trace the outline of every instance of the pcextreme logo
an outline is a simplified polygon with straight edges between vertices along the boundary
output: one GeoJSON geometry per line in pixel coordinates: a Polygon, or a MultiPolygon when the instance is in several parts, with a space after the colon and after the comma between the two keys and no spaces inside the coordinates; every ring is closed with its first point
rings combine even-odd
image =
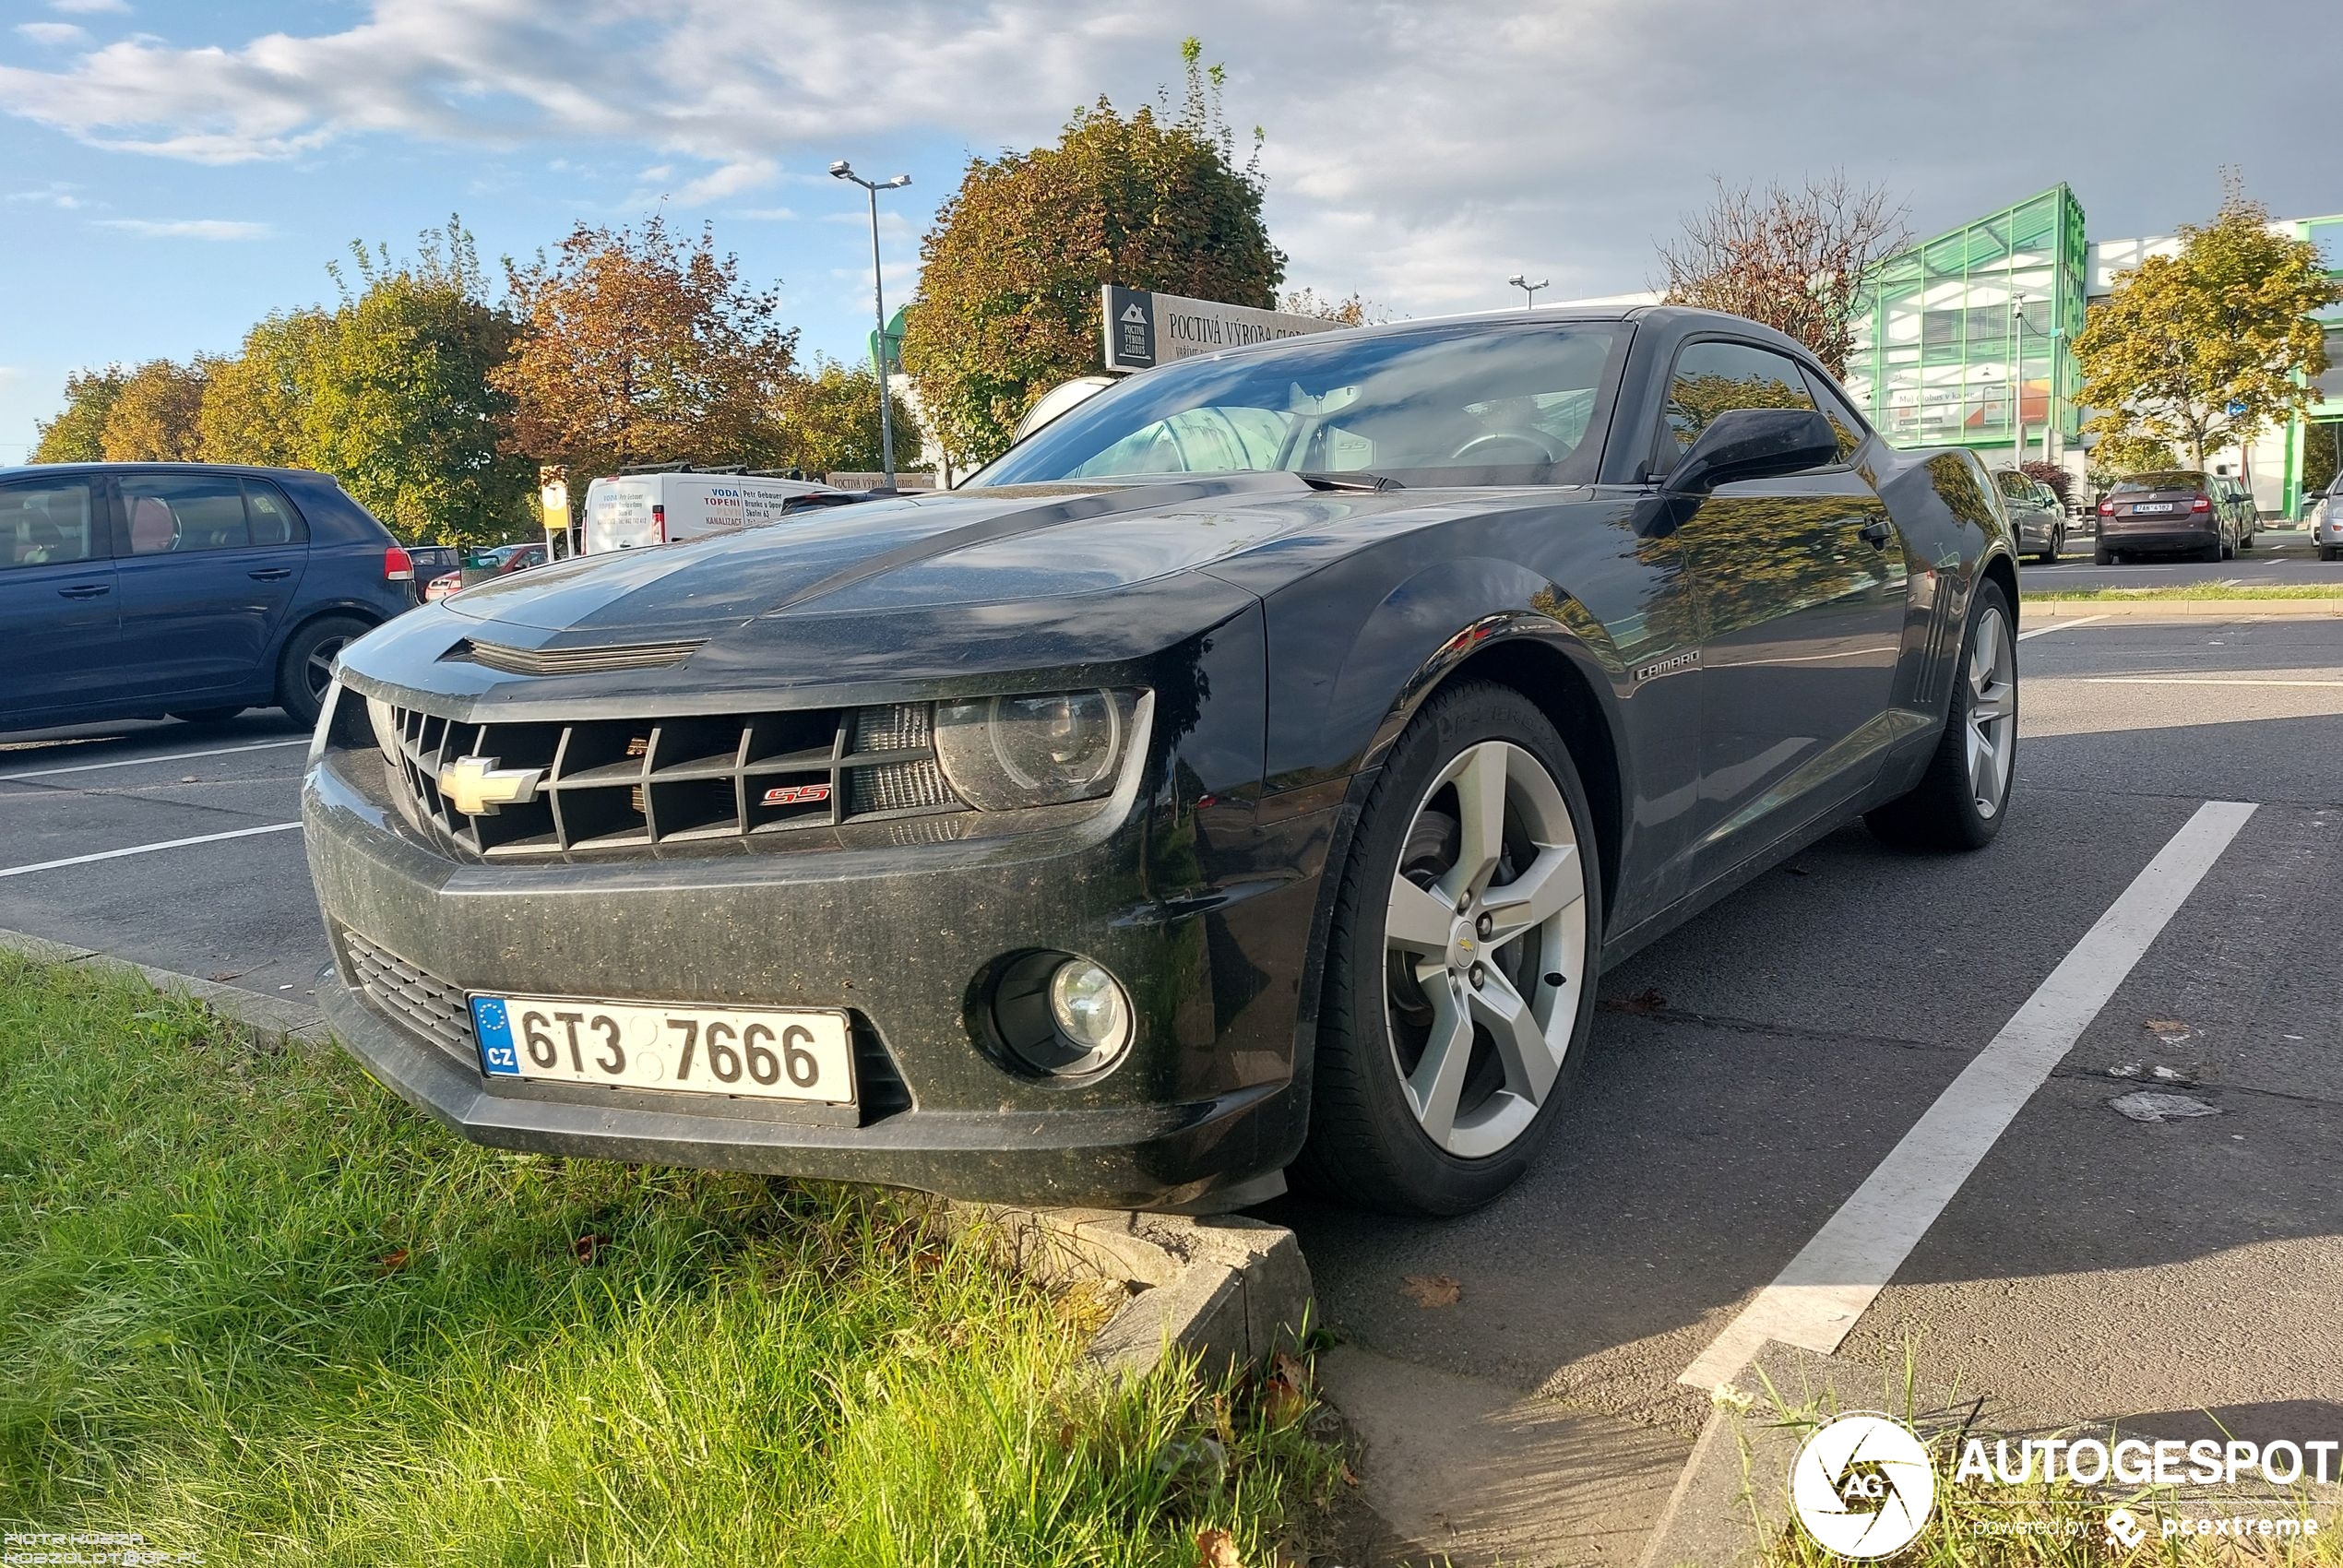
{"type": "Polygon", "coordinates": [[[1792,1508],[1802,1526],[1820,1546],[1838,1556],[1860,1560],[1881,1558],[1897,1551],[1919,1535],[1933,1513],[1936,1478],[1923,1445],[1910,1429],[1885,1414],[1849,1411],[1814,1431],[1801,1446],[1791,1465],[1789,1486],[1792,1508]]]}

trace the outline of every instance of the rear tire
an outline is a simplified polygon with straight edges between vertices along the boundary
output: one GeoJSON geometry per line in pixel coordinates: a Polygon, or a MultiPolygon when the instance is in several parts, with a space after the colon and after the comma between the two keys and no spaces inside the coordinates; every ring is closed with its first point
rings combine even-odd
{"type": "Polygon", "coordinates": [[[1866,825],[1883,840],[1900,847],[1948,850],[1974,850],[1991,843],[2005,819],[2014,779],[2018,692],[2014,624],[2005,592],[1989,578],[1978,588],[1964,635],[1942,738],[1919,784],[1907,794],[1865,814],[1866,825]]]}
{"type": "Polygon", "coordinates": [[[2108,565],[2115,564],[2117,557],[2116,552],[2105,545],[2095,546],[2093,560],[2095,564],[2100,565],[2108,565]]]}
{"type": "Polygon", "coordinates": [[[327,615],[303,625],[288,640],[279,657],[277,687],[278,701],[289,717],[305,727],[315,726],[331,679],[331,664],[344,646],[372,629],[371,624],[355,616],[327,615]]]}
{"type": "Polygon", "coordinates": [[[2058,563],[2063,550],[2064,540],[2063,530],[2054,530],[2045,550],[2035,558],[2040,564],[2054,564],[2058,563]]]}
{"type": "Polygon", "coordinates": [[[2343,557],[2343,547],[2323,545],[2318,547],[2318,559],[2324,563],[2332,563],[2343,557]]]}
{"type": "Polygon", "coordinates": [[[1586,1053],[1600,960],[1600,861],[1584,788],[1561,737],[1535,706],[1512,688],[1472,682],[1438,693],[1401,734],[1369,797],[1336,895],[1312,1090],[1312,1125],[1294,1176],[1319,1193],[1357,1206],[1415,1215],[1457,1215],[1491,1201],[1520,1177],[1550,1134],[1586,1053]]]}

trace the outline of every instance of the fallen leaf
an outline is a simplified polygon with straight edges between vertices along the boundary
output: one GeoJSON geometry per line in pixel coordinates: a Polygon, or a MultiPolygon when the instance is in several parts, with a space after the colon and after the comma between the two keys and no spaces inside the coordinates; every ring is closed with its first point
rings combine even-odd
{"type": "Polygon", "coordinates": [[[1282,1349],[1273,1356],[1270,1372],[1262,1390],[1261,1408],[1265,1417],[1275,1429],[1289,1426],[1305,1415],[1310,1405],[1308,1367],[1297,1357],[1282,1349]]]}
{"type": "Polygon", "coordinates": [[[1197,1568],[1244,1568],[1232,1534],[1215,1526],[1208,1526],[1197,1532],[1196,1542],[1198,1552],[1197,1568]]]}
{"type": "Polygon", "coordinates": [[[1347,1461],[1341,1466],[1340,1478],[1345,1485],[1355,1488],[1362,1484],[1361,1478],[1347,1461]]]}
{"type": "Polygon", "coordinates": [[[1656,988],[1647,988],[1629,996],[1605,999],[1602,1004],[1607,1010],[1634,1015],[1650,1015],[1665,1009],[1669,1000],[1656,988]]]}
{"type": "Polygon", "coordinates": [[[2162,1043],[2172,1044],[2191,1038],[2195,1032],[2193,1027],[2181,1020],[2159,1018],[2144,1019],[2144,1027],[2157,1037],[2162,1043]]]}
{"type": "Polygon", "coordinates": [[[1401,1290],[1421,1309],[1444,1308],[1456,1304],[1461,1298],[1461,1284],[1455,1278],[1442,1275],[1411,1275],[1403,1277],[1401,1290]]]}
{"type": "Polygon", "coordinates": [[[385,1254],[377,1260],[377,1271],[379,1275],[387,1275],[404,1268],[411,1259],[408,1249],[400,1248],[385,1254]]]}
{"type": "Polygon", "coordinates": [[[609,1243],[609,1239],[597,1233],[589,1232],[576,1239],[571,1245],[572,1253],[579,1264],[591,1265],[596,1262],[599,1252],[609,1243]]]}

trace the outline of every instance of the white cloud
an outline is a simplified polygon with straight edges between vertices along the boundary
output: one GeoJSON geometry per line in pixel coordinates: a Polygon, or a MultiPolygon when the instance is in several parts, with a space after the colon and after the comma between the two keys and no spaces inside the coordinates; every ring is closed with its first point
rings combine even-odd
{"type": "Polygon", "coordinates": [[[61,47],[87,42],[90,35],[82,28],[72,23],[38,21],[18,24],[13,30],[35,44],[49,47],[61,47]]]}
{"type": "Polygon", "coordinates": [[[60,13],[72,15],[128,14],[133,9],[126,0],[50,0],[50,8],[60,13]]]}
{"type": "Polygon", "coordinates": [[[82,197],[74,194],[79,187],[68,182],[49,182],[47,185],[7,193],[4,199],[9,203],[32,203],[69,210],[77,209],[86,205],[82,197]]]}
{"type": "Polygon", "coordinates": [[[185,238],[215,242],[236,242],[269,238],[275,231],[266,222],[208,219],[159,220],[155,220],[120,219],[97,220],[100,226],[155,238],[185,238]]]}
{"type": "MultiPolygon", "coordinates": [[[[2295,104],[2323,101],[2332,64],[2313,50],[2273,54],[2219,125],[2148,120],[2111,137],[2070,74],[2080,57],[2105,81],[2153,77],[2202,20],[2183,0],[2140,0],[2115,30],[2089,0],[1979,0],[1954,28],[1915,6],[1813,0],[1787,26],[1778,8],[1728,0],[1454,0],[1438,6],[1311,0],[1187,0],[1176,9],[1033,0],[364,0],[351,27],[182,44],[147,36],[115,42],[52,69],[0,65],[0,107],[98,147],[211,164],[291,158],[339,140],[380,135],[494,148],[559,147],[661,169],[635,181],[641,196],[690,207],[820,175],[827,161],[922,141],[978,151],[1036,144],[1101,90],[1131,108],[1178,72],[1178,40],[1192,32],[1230,66],[1227,109],[1236,125],[1267,125],[1267,218],[1296,280],[1416,315],[1505,302],[1505,275],[1525,267],[1553,278],[1554,297],[1621,291],[1649,281],[1654,244],[1706,199],[1707,177],[1793,179],[1837,166],[1909,196],[1916,229],[1947,227],[2066,178],[2081,192],[2097,232],[2162,231],[2218,200],[2215,165],[2242,160],[2254,189],[2283,211],[2331,208],[2332,174],[2317,139],[2300,137],[2295,104]]],[[[2233,0],[2224,22],[2238,36],[2302,37],[2319,17],[2308,0],[2233,0]]],[[[915,228],[945,192],[920,188],[893,198],[915,228]]],[[[119,0],[61,0],[84,10],[119,0]]]]}

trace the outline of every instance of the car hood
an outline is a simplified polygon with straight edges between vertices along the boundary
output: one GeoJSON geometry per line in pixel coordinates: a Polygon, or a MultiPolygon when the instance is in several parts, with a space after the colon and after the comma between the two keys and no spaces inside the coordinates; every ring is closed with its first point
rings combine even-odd
{"type": "Polygon", "coordinates": [[[1401,504],[1397,493],[1322,492],[1290,474],[1262,474],[1133,486],[1006,488],[877,501],[808,512],[798,518],[702,541],[585,557],[482,584],[446,601],[446,610],[481,624],[485,638],[500,624],[532,634],[520,640],[541,647],[551,632],[566,643],[645,637],[705,638],[763,619],[897,612],[1106,593],[1187,572],[1290,533],[1401,504]]]}

